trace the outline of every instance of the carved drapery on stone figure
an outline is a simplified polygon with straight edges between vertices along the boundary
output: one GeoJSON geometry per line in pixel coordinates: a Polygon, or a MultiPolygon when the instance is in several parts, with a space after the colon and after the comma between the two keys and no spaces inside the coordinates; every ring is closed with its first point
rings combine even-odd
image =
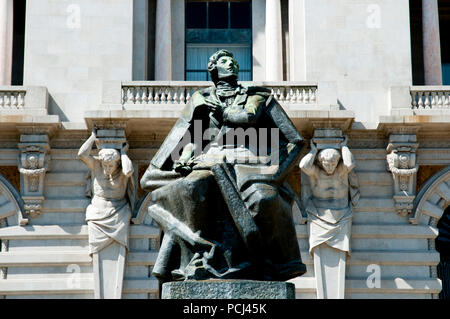
{"type": "Polygon", "coordinates": [[[413,208],[413,203],[415,198],[416,188],[416,182],[418,167],[416,163],[416,151],[418,147],[417,139],[415,134],[391,134],[389,138],[389,143],[387,147],[387,168],[392,174],[394,181],[394,202],[397,213],[404,217],[408,216],[411,212],[413,208]]]}
{"type": "Polygon", "coordinates": [[[78,156],[88,167],[90,171],[88,176],[87,195],[93,198],[86,210],[86,220],[88,225],[89,243],[89,252],[93,257],[93,261],[95,285],[95,298],[121,298],[126,253],[128,248],[130,218],[135,201],[135,189],[133,179],[133,165],[127,154],[128,145],[124,137],[123,130],[107,129],[98,130],[94,128],[91,135],[78,151],[78,156]],[[100,150],[97,157],[89,155],[95,141],[100,150]]]}
{"type": "Polygon", "coordinates": [[[165,233],[153,272],[162,281],[200,280],[215,278],[228,279],[285,280],[299,276],[307,271],[301,260],[292,214],[292,207],[296,195],[284,180],[286,176],[298,159],[302,145],[302,139],[295,127],[278,103],[266,88],[240,85],[237,81],[238,65],[231,52],[220,50],[209,58],[208,69],[215,86],[195,92],[175,125],[152,160],[141,181],[141,188],[152,192],[152,202],[148,212],[165,233]]]}
{"type": "Polygon", "coordinates": [[[309,235],[309,252],[313,256],[318,298],[344,298],[345,280],[345,264],[347,255],[350,255],[350,239],[351,235],[352,207],[356,205],[360,196],[358,183],[356,175],[353,171],[355,164],[353,157],[347,145],[347,137],[342,135],[341,129],[316,129],[310,144],[312,150],[300,161],[300,168],[308,177],[308,183],[302,184],[302,201],[308,215],[309,235]]]}
{"type": "Polygon", "coordinates": [[[21,175],[21,192],[25,210],[27,215],[33,218],[39,216],[42,210],[42,204],[44,200],[44,183],[45,175],[48,170],[50,158],[50,148],[47,134],[22,134],[20,138],[20,142],[18,146],[21,152],[19,162],[19,171],[21,175]]]}

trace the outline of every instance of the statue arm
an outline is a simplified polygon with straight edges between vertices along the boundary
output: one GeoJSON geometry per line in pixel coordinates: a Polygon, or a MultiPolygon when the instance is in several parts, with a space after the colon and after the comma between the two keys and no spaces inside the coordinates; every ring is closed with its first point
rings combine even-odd
{"type": "Polygon", "coordinates": [[[121,160],[122,170],[123,174],[127,177],[129,177],[133,174],[134,170],[132,163],[126,152],[128,149],[128,143],[126,143],[123,147],[122,145],[121,154],[121,160]]]}
{"type": "Polygon", "coordinates": [[[346,144],[347,144],[347,135],[344,140],[341,144],[341,151],[342,155],[343,163],[346,168],[348,172],[352,170],[355,166],[355,163],[354,158],[352,154],[346,144]]]}
{"type": "Polygon", "coordinates": [[[300,164],[299,163],[300,168],[305,174],[310,175],[314,175],[316,170],[316,165],[315,167],[314,163],[317,153],[317,149],[313,142],[311,140],[311,149],[309,153],[301,159],[300,164]]]}
{"type": "Polygon", "coordinates": [[[78,152],[78,158],[85,163],[88,168],[93,169],[94,167],[94,161],[95,161],[92,156],[89,156],[96,138],[95,130],[93,130],[91,135],[83,144],[80,148],[78,152]]]}
{"type": "Polygon", "coordinates": [[[257,95],[253,95],[248,97],[247,102],[244,108],[242,109],[234,107],[226,108],[223,114],[223,118],[224,122],[228,123],[239,124],[255,124],[257,121],[262,111],[265,104],[265,98],[261,96],[257,95]]]}
{"type": "Polygon", "coordinates": [[[152,191],[158,188],[166,185],[178,178],[182,177],[182,175],[174,170],[168,171],[162,170],[151,164],[150,164],[142,177],[140,181],[140,185],[143,190],[148,191],[152,191]]]}

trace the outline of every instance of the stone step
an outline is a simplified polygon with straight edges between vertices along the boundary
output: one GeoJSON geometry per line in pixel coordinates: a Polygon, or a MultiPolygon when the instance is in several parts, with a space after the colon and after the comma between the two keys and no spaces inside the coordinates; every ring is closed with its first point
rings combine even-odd
{"type": "MultiPolygon", "coordinates": [[[[68,226],[54,225],[35,225],[33,226],[15,226],[0,228],[0,239],[18,240],[22,239],[24,240],[55,239],[88,239],[88,225],[72,225],[68,226]]],[[[131,225],[130,230],[130,238],[159,238],[160,229],[154,226],[138,225],[131,225]]]]}
{"type": "MultiPolygon", "coordinates": [[[[0,280],[0,295],[28,295],[51,294],[69,294],[92,293],[94,289],[93,274],[85,275],[78,275],[75,278],[73,274],[69,274],[65,278],[39,279],[12,279],[0,280]]],[[[158,281],[155,279],[141,278],[143,279],[124,279],[123,294],[140,293],[158,293],[158,281]]]]}
{"type": "Polygon", "coordinates": [[[46,185],[44,189],[44,196],[46,201],[53,200],[67,200],[74,199],[81,200],[79,199],[85,200],[89,200],[91,199],[85,196],[85,192],[86,188],[85,185],[58,185],[50,186],[46,185]]]}
{"type": "Polygon", "coordinates": [[[394,202],[392,198],[393,197],[388,198],[384,197],[377,198],[373,198],[361,197],[356,207],[354,207],[354,211],[357,212],[362,212],[366,213],[375,212],[395,212],[394,202]]]}
{"type": "Polygon", "coordinates": [[[362,171],[360,172],[356,172],[358,179],[359,184],[362,185],[366,185],[387,186],[391,186],[393,185],[393,181],[392,174],[388,172],[372,171],[362,171]]]}
{"type": "Polygon", "coordinates": [[[84,213],[91,200],[88,198],[84,197],[82,198],[72,198],[68,199],[64,198],[58,199],[46,199],[43,203],[43,212],[55,212],[59,213],[70,212],[77,212],[84,213]]]}
{"type": "MultiPolygon", "coordinates": [[[[76,264],[80,266],[85,265],[89,265],[92,263],[92,259],[89,255],[87,250],[83,251],[43,251],[38,253],[36,252],[0,252],[0,267],[29,267],[62,266],[66,266],[72,264],[76,264]]],[[[147,266],[154,265],[157,256],[157,252],[151,251],[143,251],[138,252],[130,252],[126,257],[126,263],[130,266],[147,266]]]]}
{"type": "MultiPolygon", "coordinates": [[[[352,225],[352,239],[359,238],[405,238],[428,239],[434,239],[438,234],[438,230],[436,227],[428,225],[413,225],[409,224],[401,225],[396,224],[392,225],[387,224],[385,225],[375,225],[352,225]]],[[[308,238],[308,234],[307,225],[296,225],[297,237],[300,238],[308,238]]],[[[1,237],[1,231],[0,233],[0,239],[1,237]]]]}
{"type": "Polygon", "coordinates": [[[47,172],[45,178],[45,187],[64,186],[84,186],[86,183],[86,178],[87,172],[47,172]]]}
{"type": "MultiPolygon", "coordinates": [[[[428,251],[389,251],[391,252],[383,251],[352,251],[351,256],[347,261],[347,265],[352,266],[357,266],[361,265],[365,266],[371,264],[376,264],[380,266],[436,266],[440,261],[440,255],[438,252],[428,251]]],[[[310,254],[306,251],[301,253],[302,262],[309,266],[313,266],[313,260],[310,254]]]]}
{"type": "MultiPolygon", "coordinates": [[[[393,279],[380,279],[380,288],[369,288],[365,279],[346,279],[345,284],[345,293],[360,293],[377,294],[381,293],[390,294],[397,294],[401,293],[414,294],[420,294],[427,293],[425,294],[439,293],[441,289],[441,281],[438,279],[406,279],[397,278],[393,279]]],[[[296,289],[296,293],[316,293],[316,282],[315,278],[308,278],[298,277],[288,281],[295,284],[296,289]]]]}

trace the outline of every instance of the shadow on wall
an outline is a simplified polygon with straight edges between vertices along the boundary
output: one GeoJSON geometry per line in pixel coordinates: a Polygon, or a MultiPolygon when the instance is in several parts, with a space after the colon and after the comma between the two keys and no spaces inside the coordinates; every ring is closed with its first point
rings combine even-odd
{"type": "Polygon", "coordinates": [[[48,104],[48,114],[53,115],[58,115],[60,119],[61,122],[64,122],[69,121],[66,115],[54,99],[50,93],[48,96],[49,97],[48,104]]]}
{"type": "Polygon", "coordinates": [[[339,107],[339,110],[345,110],[346,109],[343,105],[341,101],[338,99],[337,98],[337,103],[339,107]]]}

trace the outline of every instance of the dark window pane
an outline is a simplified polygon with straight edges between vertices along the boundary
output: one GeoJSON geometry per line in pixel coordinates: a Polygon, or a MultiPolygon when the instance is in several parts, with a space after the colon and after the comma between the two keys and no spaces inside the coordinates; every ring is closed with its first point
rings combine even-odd
{"type": "Polygon", "coordinates": [[[211,2],[207,5],[209,5],[209,12],[208,16],[209,20],[209,28],[216,29],[224,29],[228,28],[228,3],[220,2],[211,2]]]}
{"type": "Polygon", "coordinates": [[[241,3],[239,2],[231,2],[230,5],[230,16],[231,28],[251,28],[251,22],[250,3],[248,2],[241,3]]]}
{"type": "Polygon", "coordinates": [[[206,28],[206,3],[204,2],[187,2],[186,5],[186,28],[190,29],[195,28],[206,28]]]}

